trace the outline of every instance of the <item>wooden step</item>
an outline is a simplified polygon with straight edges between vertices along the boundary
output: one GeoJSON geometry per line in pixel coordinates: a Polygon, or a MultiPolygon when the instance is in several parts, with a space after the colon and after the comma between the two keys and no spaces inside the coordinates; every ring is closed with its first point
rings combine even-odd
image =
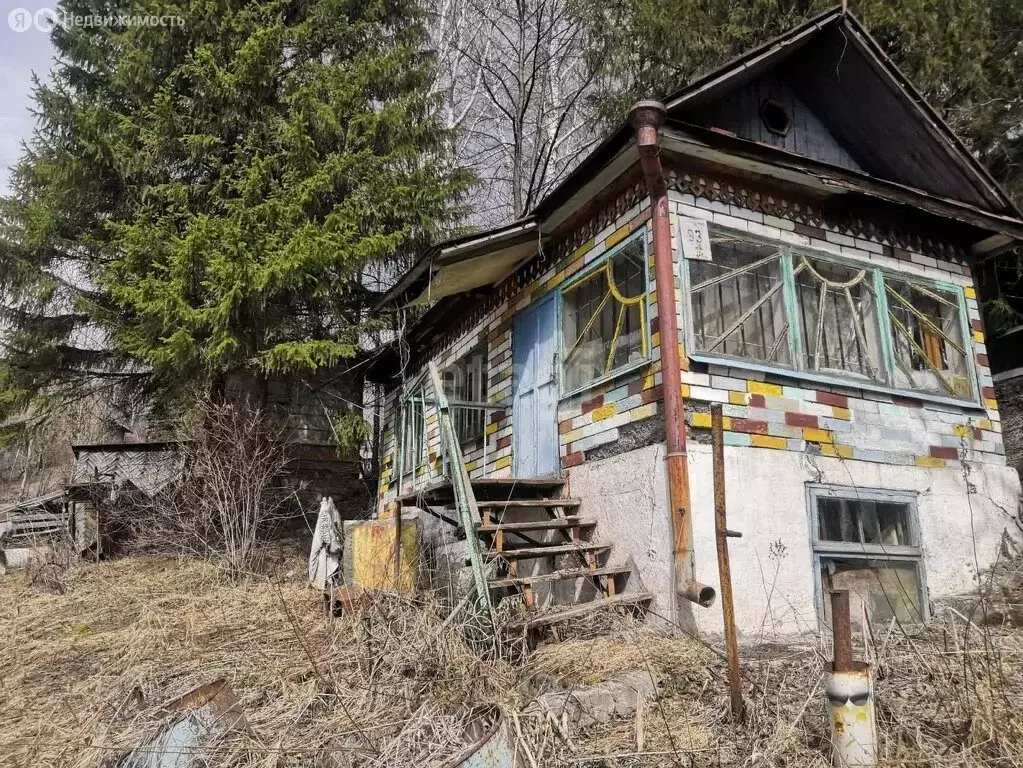
{"type": "Polygon", "coordinates": [[[596,526],[596,520],[591,518],[585,518],[574,516],[567,517],[543,520],[493,524],[480,526],[477,531],[482,534],[491,534],[501,531],[508,533],[577,528],[590,528],[596,526]]]}
{"type": "Polygon", "coordinates": [[[578,508],[582,502],[578,499],[563,498],[565,499],[529,499],[499,500],[477,501],[478,506],[481,510],[486,509],[496,510],[542,508],[578,508]]]}
{"type": "Polygon", "coordinates": [[[485,553],[485,557],[490,560],[502,557],[508,560],[514,560],[531,559],[560,556],[560,555],[576,553],[582,554],[602,552],[611,549],[611,544],[597,544],[585,542],[560,545],[516,548],[512,548],[501,551],[492,550],[485,553]]]}
{"type": "Polygon", "coordinates": [[[523,630],[541,627],[584,616],[597,611],[617,607],[638,607],[653,600],[653,594],[646,592],[628,594],[617,595],[590,602],[564,607],[562,609],[529,617],[527,620],[510,625],[509,629],[513,632],[519,632],[523,630]]]}
{"type": "MultiPolygon", "coordinates": [[[[471,480],[472,489],[478,501],[491,499],[528,498],[534,496],[547,498],[559,494],[566,483],[565,478],[521,478],[479,479],[471,480]]],[[[397,496],[398,501],[404,503],[416,503],[424,501],[451,499],[453,495],[450,480],[444,479],[429,484],[413,491],[397,496]]]]}
{"type": "Polygon", "coordinates": [[[592,571],[584,568],[559,570],[552,573],[520,577],[509,577],[496,579],[490,582],[491,588],[501,588],[533,586],[538,584],[569,580],[587,577],[614,577],[630,573],[632,569],[626,566],[598,568],[592,571]]]}

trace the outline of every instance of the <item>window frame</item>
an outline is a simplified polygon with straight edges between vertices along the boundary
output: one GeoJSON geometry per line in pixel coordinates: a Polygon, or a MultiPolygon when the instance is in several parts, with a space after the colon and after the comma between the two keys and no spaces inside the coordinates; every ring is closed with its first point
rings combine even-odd
{"type": "Polygon", "coordinates": [[[571,390],[560,392],[559,399],[564,399],[585,392],[650,364],[653,358],[650,305],[651,299],[651,253],[647,239],[647,227],[642,227],[613,246],[578,273],[558,286],[557,317],[558,341],[558,359],[556,367],[559,391],[566,380],[564,364],[565,359],[564,316],[565,293],[589,278],[629,245],[638,240],[642,246],[644,288],[641,312],[644,320],[641,324],[642,337],[646,352],[643,358],[626,364],[571,390]]]}
{"type": "MultiPolygon", "coordinates": [[[[489,392],[489,345],[486,339],[483,339],[450,364],[441,371],[441,377],[446,389],[447,382],[443,376],[447,373],[477,355],[480,359],[479,372],[479,380],[482,384],[483,396],[481,400],[460,400],[447,393],[449,398],[449,404],[453,410],[452,419],[455,433],[461,447],[483,441],[486,436],[486,415],[488,411],[481,409],[473,409],[482,414],[479,434],[468,437],[464,437],[458,433],[458,418],[457,413],[461,403],[486,403],[489,392]]],[[[462,412],[466,413],[469,409],[462,407],[462,412]]]]}
{"type": "Polygon", "coordinates": [[[427,408],[425,392],[426,373],[422,372],[411,382],[402,389],[398,406],[395,416],[395,422],[400,428],[396,435],[396,451],[395,460],[398,467],[398,481],[399,491],[407,477],[414,488],[421,475],[429,474],[418,470],[429,466],[429,425],[427,421],[427,408]],[[416,430],[411,423],[416,415],[415,400],[420,402],[418,410],[421,417],[421,430],[416,430]],[[418,446],[419,456],[412,455],[418,446]],[[410,430],[412,434],[412,440],[407,442],[410,430]]]}
{"type": "Polygon", "coordinates": [[[918,512],[918,492],[808,482],[805,485],[815,602],[820,622],[825,622],[825,592],[821,576],[822,560],[836,559],[868,561],[876,560],[914,564],[917,574],[921,623],[928,623],[930,619],[926,565],[918,512]],[[831,498],[858,501],[868,501],[905,504],[907,508],[906,526],[914,545],[859,544],[820,539],[818,499],[831,498]]]}
{"type": "Polygon", "coordinates": [[[880,361],[886,378],[884,383],[853,375],[818,373],[804,368],[804,341],[799,323],[791,323],[787,339],[792,367],[759,362],[745,358],[697,350],[689,259],[677,250],[683,295],[682,312],[684,338],[688,357],[694,361],[765,373],[770,373],[815,383],[845,387],[943,404],[982,409],[984,405],[975,357],[976,353],[963,286],[882,267],[829,252],[785,242],[708,222],[712,238],[715,232],[778,248],[783,284],[784,305],[787,320],[798,316],[798,310],[793,265],[794,256],[803,256],[850,268],[867,270],[870,275],[870,287],[875,295],[875,310],[878,316],[880,361]],[[900,282],[938,290],[952,294],[956,300],[971,392],[969,398],[964,398],[893,386],[894,348],[884,280],[886,276],[900,282]]]}

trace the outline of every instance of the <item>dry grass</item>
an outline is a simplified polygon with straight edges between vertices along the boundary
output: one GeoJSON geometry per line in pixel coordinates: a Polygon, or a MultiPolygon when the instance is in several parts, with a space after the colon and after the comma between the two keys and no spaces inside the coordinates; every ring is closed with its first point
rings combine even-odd
{"type": "MultiPolygon", "coordinates": [[[[225,677],[240,698],[253,734],[222,745],[211,764],[242,766],[329,765],[395,765],[391,740],[418,719],[464,715],[466,707],[505,699],[514,675],[503,663],[483,663],[451,629],[440,629],[443,618],[430,602],[415,605],[399,597],[375,601],[356,617],[328,621],[317,595],[305,586],[299,570],[278,581],[255,577],[238,582],[200,561],[129,558],[75,569],[65,594],[44,594],[23,575],[0,582],[0,667],[4,695],[0,699],[0,766],[102,766],[145,742],[158,731],[160,705],[198,685],[225,677]],[[351,762],[326,762],[334,753],[347,755],[351,762]]],[[[430,746],[419,740],[424,755],[430,746]]]]}
{"type": "MultiPolygon", "coordinates": [[[[206,753],[207,764],[230,766],[436,766],[458,749],[463,721],[471,707],[494,702],[521,712],[531,695],[549,690],[595,684],[628,669],[649,668],[662,682],[659,699],[646,704],[639,724],[633,716],[601,724],[566,739],[553,722],[520,717],[534,766],[829,766],[828,730],[822,686],[823,663],[831,651],[817,641],[743,651],[749,719],[739,727],[730,723],[721,652],[687,636],[671,636],[626,618],[589,626],[587,635],[537,649],[518,666],[482,657],[464,644],[456,627],[443,627],[444,612],[428,598],[377,598],[355,617],[328,620],[316,595],[304,585],[301,558],[293,555],[273,569],[285,576],[228,580],[216,569],[197,561],[135,558],[72,568],[60,582],[63,594],[47,592],[47,581],[20,576],[0,580],[0,766],[111,766],[130,748],[147,743],[161,726],[160,705],[202,683],[224,676],[241,700],[253,735],[236,737],[206,753]],[[644,733],[644,749],[637,749],[637,727],[644,733]]],[[[926,629],[882,628],[871,641],[869,654],[879,669],[876,705],[884,766],[1023,766],[1023,634],[1002,618],[1011,612],[988,605],[988,626],[966,606],[961,613],[945,608],[926,629]]],[[[1022,602],[1018,590],[999,590],[1002,602],[1022,602]]]]}
{"type": "MultiPolygon", "coordinates": [[[[806,643],[744,650],[743,670],[747,720],[737,727],[730,722],[725,664],[718,650],[686,636],[668,636],[644,626],[626,623],[604,638],[565,642],[540,649],[528,660],[523,671],[539,690],[590,685],[630,668],[650,668],[662,683],[659,698],[647,705],[642,716],[645,747],[638,750],[636,717],[594,726],[573,746],[551,738],[544,765],[633,766],[830,766],[829,728],[823,689],[824,664],[830,661],[831,648],[809,638],[806,643]]],[[[965,613],[943,607],[928,627],[888,627],[857,649],[858,658],[869,657],[877,670],[876,693],[880,764],[886,766],[998,766],[1006,768],[1023,765],[1023,630],[1006,623],[984,627],[979,609],[971,620],[965,613]]]]}

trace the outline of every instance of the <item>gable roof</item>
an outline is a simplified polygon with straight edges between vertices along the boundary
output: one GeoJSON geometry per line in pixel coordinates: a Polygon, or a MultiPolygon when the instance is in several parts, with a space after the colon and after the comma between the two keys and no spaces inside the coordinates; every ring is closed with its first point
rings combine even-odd
{"type": "Polygon", "coordinates": [[[709,108],[771,72],[785,77],[801,100],[822,120],[867,174],[992,212],[1019,216],[1019,212],[989,173],[919,93],[852,14],[837,7],[743,55],[692,82],[665,100],[669,119],[713,129],[709,108]]]}
{"type": "MultiPolygon", "coordinates": [[[[989,173],[905,77],[853,15],[837,6],[693,81],[664,100],[669,113],[663,129],[666,148],[725,164],[738,160],[740,167],[771,175],[787,171],[789,178],[834,193],[851,193],[907,206],[992,233],[990,249],[1023,239],[1023,216],[989,173]],[[706,122],[712,105],[724,103],[740,89],[774,74],[784,78],[856,160],[850,168],[741,136],[706,122]]],[[[378,306],[410,301],[427,289],[439,267],[486,256],[497,247],[504,252],[529,240],[538,243],[590,201],[595,193],[635,164],[634,131],[625,119],[526,215],[511,223],[435,245],[380,301],[378,306]]],[[[452,291],[437,291],[445,295],[468,285],[460,280],[452,291]]],[[[489,279],[469,280],[483,288],[489,279]]]]}

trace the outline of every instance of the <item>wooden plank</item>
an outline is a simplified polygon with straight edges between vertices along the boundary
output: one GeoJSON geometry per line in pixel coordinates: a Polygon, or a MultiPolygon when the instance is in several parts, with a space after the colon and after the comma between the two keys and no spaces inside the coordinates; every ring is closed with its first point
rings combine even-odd
{"type": "Polygon", "coordinates": [[[584,616],[597,611],[618,607],[637,607],[652,600],[653,593],[641,592],[631,594],[619,595],[573,606],[566,609],[534,616],[525,621],[510,625],[509,629],[513,632],[519,632],[525,629],[552,625],[564,621],[584,616]]]}
{"type": "Polygon", "coordinates": [[[556,571],[552,573],[521,577],[512,576],[496,579],[490,582],[491,588],[505,588],[538,584],[592,577],[615,577],[630,573],[632,569],[627,566],[615,566],[602,568],[592,571],[585,569],[567,569],[556,571]]]}
{"type": "Polygon", "coordinates": [[[529,559],[551,557],[574,553],[583,554],[601,552],[611,549],[611,545],[607,544],[570,544],[554,546],[532,547],[505,550],[501,552],[492,551],[486,552],[486,559],[490,560],[500,557],[510,560],[515,559],[529,559]]]}
{"type": "Polygon", "coordinates": [[[578,508],[581,504],[581,499],[576,499],[567,498],[565,499],[528,499],[504,500],[478,501],[478,505],[481,509],[485,507],[491,509],[517,509],[540,508],[578,508]]]}
{"type": "Polygon", "coordinates": [[[562,478],[516,478],[487,478],[471,480],[474,488],[488,489],[493,488],[520,488],[524,489],[547,488],[561,488],[566,484],[566,480],[562,478]]]}
{"type": "Polygon", "coordinates": [[[484,524],[478,530],[479,534],[503,532],[509,533],[525,531],[535,531],[565,529],[592,528],[596,525],[596,519],[571,516],[563,518],[521,522],[492,524],[484,524]]]}

